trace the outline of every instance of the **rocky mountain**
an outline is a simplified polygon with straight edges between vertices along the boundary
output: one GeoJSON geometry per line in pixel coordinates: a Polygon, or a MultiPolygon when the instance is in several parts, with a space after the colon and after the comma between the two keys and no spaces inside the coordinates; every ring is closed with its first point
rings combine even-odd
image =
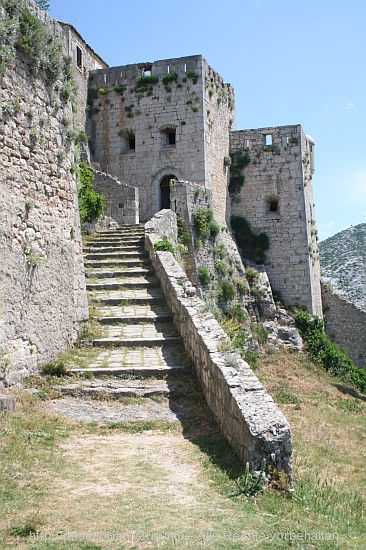
{"type": "Polygon", "coordinates": [[[342,231],[320,243],[320,261],[323,281],[330,284],[334,292],[342,296],[347,300],[353,303],[358,307],[366,311],[366,223],[362,223],[342,231]]]}

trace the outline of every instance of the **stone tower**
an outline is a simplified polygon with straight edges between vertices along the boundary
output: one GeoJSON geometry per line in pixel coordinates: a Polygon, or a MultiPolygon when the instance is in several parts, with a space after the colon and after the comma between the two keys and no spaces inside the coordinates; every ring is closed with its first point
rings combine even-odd
{"type": "Polygon", "coordinates": [[[229,135],[234,123],[234,93],[230,84],[224,84],[222,79],[208,64],[201,55],[171,59],[98,70],[90,74],[88,107],[89,113],[88,128],[94,160],[100,164],[101,169],[139,189],[140,205],[140,220],[144,222],[162,208],[170,207],[169,180],[192,181],[212,191],[213,207],[216,219],[224,225],[227,219],[227,169],[224,164],[224,159],[229,153],[229,135]]]}
{"type": "Polygon", "coordinates": [[[313,198],[312,177],[314,170],[314,140],[304,134],[300,125],[231,132],[231,151],[240,151],[249,155],[250,161],[243,171],[244,183],[237,193],[231,194],[232,214],[242,216],[247,220],[256,233],[265,232],[269,238],[270,247],[267,253],[266,269],[273,289],[280,292],[286,305],[305,305],[309,311],[322,317],[319,255],[313,198]]]}

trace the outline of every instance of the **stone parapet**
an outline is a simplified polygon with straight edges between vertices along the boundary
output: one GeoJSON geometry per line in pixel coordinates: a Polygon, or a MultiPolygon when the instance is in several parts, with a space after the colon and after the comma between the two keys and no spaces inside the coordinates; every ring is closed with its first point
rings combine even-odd
{"type": "Polygon", "coordinates": [[[289,424],[248,365],[239,356],[235,357],[235,366],[230,366],[226,356],[220,349],[223,343],[229,341],[227,336],[210,312],[205,311],[205,303],[195,295],[195,291],[184,272],[170,252],[154,252],[154,243],[164,235],[172,234],[175,216],[173,212],[167,210],[159,213],[146,224],[145,245],[162,288],[169,308],[173,316],[175,324],[183,340],[186,351],[194,364],[207,402],[222,432],[241,460],[248,463],[252,469],[259,470],[263,460],[290,475],[292,471],[291,457],[292,453],[291,431],[289,424]]]}

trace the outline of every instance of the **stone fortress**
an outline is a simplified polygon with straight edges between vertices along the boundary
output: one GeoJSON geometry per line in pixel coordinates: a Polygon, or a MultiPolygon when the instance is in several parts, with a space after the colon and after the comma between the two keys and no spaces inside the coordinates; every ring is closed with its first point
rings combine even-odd
{"type": "Polygon", "coordinates": [[[102,170],[138,189],[140,221],[145,222],[161,208],[175,208],[170,199],[170,181],[193,182],[211,194],[212,206],[216,220],[222,225],[230,224],[231,214],[245,217],[256,233],[264,232],[269,236],[270,246],[267,256],[266,268],[272,287],[281,293],[285,303],[305,306],[312,313],[322,317],[320,286],[320,273],[312,185],[312,175],[314,171],[314,142],[311,137],[305,135],[299,125],[236,131],[234,90],[208,64],[201,55],[91,71],[89,78],[89,115],[86,123],[94,160],[99,163],[102,170]],[[246,153],[251,159],[244,172],[245,182],[235,193],[228,193],[230,170],[224,162],[234,152],[246,153]]]}
{"type": "Polygon", "coordinates": [[[255,232],[267,232],[270,244],[265,267],[273,288],[280,292],[285,303],[305,306],[310,312],[321,316],[320,274],[312,190],[312,176],[314,169],[314,142],[299,125],[236,131],[234,90],[208,64],[201,55],[110,68],[71,25],[54,21],[31,0],[23,0],[24,5],[43,22],[62,45],[64,57],[71,58],[77,89],[73,105],[65,92],[70,83],[64,73],[53,86],[29,75],[29,60],[18,55],[1,74],[2,117],[0,130],[2,170],[0,176],[1,226],[1,245],[0,289],[1,293],[0,340],[2,355],[1,383],[6,386],[14,385],[35,368],[71,346],[88,314],[77,202],[76,177],[73,173],[74,145],[70,135],[70,126],[88,133],[91,159],[101,167],[96,173],[95,184],[105,192],[107,214],[120,224],[145,222],[163,208],[177,209],[177,202],[173,197],[177,182],[181,189],[199,188],[209,197],[216,221],[224,228],[230,226],[231,214],[244,216],[255,232]],[[248,155],[251,160],[243,171],[245,184],[229,193],[230,157],[235,152],[248,155]]]}

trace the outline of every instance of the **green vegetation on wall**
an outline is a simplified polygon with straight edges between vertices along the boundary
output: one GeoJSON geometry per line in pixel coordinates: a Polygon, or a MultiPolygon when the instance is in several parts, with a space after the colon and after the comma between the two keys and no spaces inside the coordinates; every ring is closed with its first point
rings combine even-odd
{"type": "Polygon", "coordinates": [[[93,187],[94,174],[83,161],[79,167],[79,173],[78,177],[79,189],[78,195],[81,226],[86,222],[91,223],[100,217],[103,212],[104,206],[104,197],[95,191],[93,187]]]}
{"type": "Polygon", "coordinates": [[[33,75],[39,77],[44,71],[48,83],[50,84],[55,82],[61,72],[62,66],[61,44],[55,39],[51,30],[25,7],[25,3],[21,0],[5,0],[2,2],[5,13],[5,17],[0,23],[0,70],[4,70],[5,66],[16,57],[17,53],[25,54],[31,62],[30,69],[33,75]]]}
{"type": "Polygon", "coordinates": [[[205,209],[198,209],[193,212],[193,224],[198,236],[207,239],[211,237],[214,238],[219,234],[220,228],[214,219],[213,211],[210,207],[205,209]]]}
{"type": "Polygon", "coordinates": [[[344,350],[330,340],[324,332],[324,324],[322,320],[317,317],[313,317],[308,313],[300,310],[295,317],[295,323],[301,335],[306,340],[306,348],[312,360],[320,364],[329,372],[337,376],[344,382],[354,386],[364,393],[366,392],[366,370],[356,367],[345,350],[344,350]]]}
{"type": "Polygon", "coordinates": [[[265,253],[269,248],[269,239],[266,233],[261,233],[257,235],[253,232],[247,220],[241,216],[231,216],[231,224],[234,235],[240,249],[245,257],[259,264],[265,263],[266,257],[265,253]]]}
{"type": "Polygon", "coordinates": [[[242,151],[235,151],[230,154],[231,161],[230,168],[230,179],[228,189],[230,194],[237,194],[240,190],[244,183],[245,178],[241,171],[250,163],[250,157],[247,152],[243,153],[242,151]]]}

